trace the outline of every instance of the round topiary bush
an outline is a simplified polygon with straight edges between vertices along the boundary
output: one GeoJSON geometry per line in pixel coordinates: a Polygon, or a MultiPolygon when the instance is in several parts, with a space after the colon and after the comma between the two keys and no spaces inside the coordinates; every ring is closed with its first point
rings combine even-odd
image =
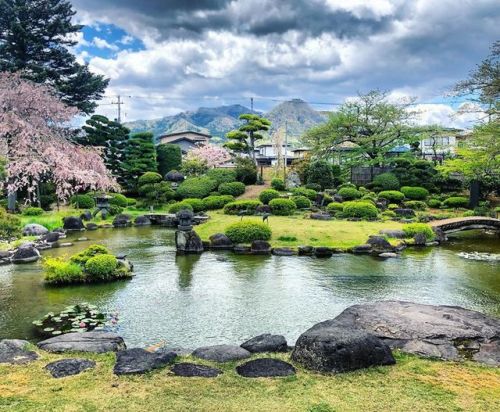
{"type": "Polygon", "coordinates": [[[224,183],[229,183],[237,181],[236,176],[236,172],[234,169],[220,168],[216,168],[214,169],[210,169],[206,174],[206,176],[216,181],[218,186],[224,183]]]}
{"type": "Polygon", "coordinates": [[[423,211],[427,209],[427,205],[425,202],[416,200],[411,200],[413,201],[406,201],[404,204],[406,207],[411,209],[419,211],[423,211]]]}
{"type": "Polygon", "coordinates": [[[281,216],[289,216],[294,214],[297,208],[295,202],[289,199],[280,199],[277,198],[270,200],[269,205],[273,214],[281,216]]]}
{"type": "Polygon", "coordinates": [[[371,203],[362,201],[356,202],[344,202],[343,210],[342,215],[345,217],[359,218],[366,219],[373,219],[377,218],[378,213],[378,209],[371,203]]]}
{"type": "Polygon", "coordinates": [[[280,197],[280,193],[276,190],[272,189],[266,189],[261,192],[259,196],[259,200],[264,204],[268,204],[272,200],[280,197]]]}
{"type": "Polygon", "coordinates": [[[234,197],[230,195],[218,195],[214,196],[209,196],[203,199],[204,206],[205,210],[212,210],[221,209],[228,203],[232,202],[234,199],[234,197]]]}
{"type": "Polygon", "coordinates": [[[189,178],[185,180],[181,183],[177,189],[177,194],[182,198],[203,198],[208,196],[211,192],[215,190],[217,186],[217,182],[209,177],[204,176],[202,177],[197,177],[189,178]]]}
{"type": "Polygon", "coordinates": [[[429,191],[426,189],[422,187],[403,186],[400,190],[404,195],[407,198],[411,200],[425,200],[429,195],[429,191]]]}
{"type": "Polygon", "coordinates": [[[91,209],[95,207],[95,202],[93,197],[87,194],[79,194],[71,197],[71,204],[75,207],[81,209],[91,209]]]}
{"type": "Polygon", "coordinates": [[[99,254],[87,260],[85,264],[85,271],[91,278],[96,279],[106,279],[110,277],[113,273],[117,267],[118,263],[117,258],[110,254],[99,254]]]}
{"type": "Polygon", "coordinates": [[[145,173],[139,177],[138,181],[138,185],[141,186],[147,184],[152,184],[161,182],[163,180],[162,176],[158,173],[154,172],[147,172],[145,173]]]}
{"type": "Polygon", "coordinates": [[[245,187],[244,183],[240,182],[231,182],[227,183],[224,183],[220,184],[218,188],[218,192],[222,195],[230,195],[235,197],[241,195],[246,192],[245,191],[245,187]]]}
{"type": "Polygon", "coordinates": [[[442,202],[438,199],[430,199],[427,201],[427,205],[432,208],[440,208],[442,204],[442,202]]]}
{"type": "Polygon", "coordinates": [[[111,198],[109,201],[110,204],[124,208],[128,206],[129,202],[128,203],[128,198],[122,194],[118,193],[113,193],[112,195],[111,193],[111,198]]]}
{"type": "Polygon", "coordinates": [[[44,211],[42,208],[36,207],[28,207],[24,209],[23,208],[22,214],[25,216],[38,216],[42,215],[44,211]]]}
{"type": "Polygon", "coordinates": [[[425,235],[427,241],[431,241],[434,239],[435,235],[431,227],[424,223],[411,223],[403,226],[403,231],[406,238],[413,238],[416,234],[421,233],[425,235]]]}
{"type": "Polygon", "coordinates": [[[326,209],[329,214],[334,215],[335,215],[340,212],[343,212],[344,207],[344,203],[332,202],[328,204],[326,209]]]}
{"type": "Polygon", "coordinates": [[[292,200],[295,204],[298,210],[299,209],[307,209],[311,207],[311,202],[307,197],[303,196],[294,196],[293,195],[292,200]]]}
{"type": "Polygon", "coordinates": [[[447,207],[454,208],[465,208],[468,206],[469,202],[468,198],[464,197],[456,196],[454,197],[450,197],[444,200],[443,204],[447,207]]]}
{"type": "Polygon", "coordinates": [[[173,204],[169,207],[169,213],[174,214],[175,214],[181,210],[185,209],[189,210],[193,212],[194,211],[192,205],[183,201],[182,202],[178,202],[173,204]]]}
{"type": "Polygon", "coordinates": [[[401,192],[396,190],[385,190],[387,191],[383,191],[379,192],[378,196],[391,202],[395,202],[399,203],[400,202],[404,199],[405,195],[401,192]]]}
{"type": "Polygon", "coordinates": [[[393,173],[387,172],[376,176],[373,180],[373,186],[380,189],[384,191],[393,190],[398,190],[400,187],[400,183],[398,179],[393,173]]]}
{"type": "Polygon", "coordinates": [[[226,236],[234,243],[250,243],[256,240],[266,240],[264,241],[271,240],[272,232],[269,226],[265,224],[258,222],[242,221],[233,224],[227,227],[225,231],[226,236]]]}
{"type": "Polygon", "coordinates": [[[273,178],[271,182],[271,185],[272,189],[279,191],[283,191],[286,189],[285,186],[283,179],[277,178],[273,178]]]}
{"type": "Polygon", "coordinates": [[[394,218],[397,216],[395,212],[391,210],[386,210],[381,213],[382,217],[389,218],[389,219],[394,218]]]}
{"type": "Polygon", "coordinates": [[[292,192],[294,196],[304,196],[308,198],[309,200],[313,201],[316,199],[317,193],[315,190],[306,188],[304,187],[300,187],[293,189],[293,191],[292,192]]]}
{"type": "Polygon", "coordinates": [[[345,200],[352,200],[360,198],[363,195],[356,188],[350,187],[342,187],[338,192],[339,195],[345,200]]]}
{"type": "Polygon", "coordinates": [[[236,215],[241,212],[245,212],[249,215],[251,214],[255,214],[257,207],[261,206],[262,202],[255,200],[241,200],[228,203],[224,206],[224,213],[230,215],[236,215]]]}
{"type": "Polygon", "coordinates": [[[187,198],[189,199],[185,199],[181,202],[179,202],[183,204],[187,204],[191,205],[193,212],[200,212],[206,210],[204,204],[203,200],[195,198],[187,198]]]}

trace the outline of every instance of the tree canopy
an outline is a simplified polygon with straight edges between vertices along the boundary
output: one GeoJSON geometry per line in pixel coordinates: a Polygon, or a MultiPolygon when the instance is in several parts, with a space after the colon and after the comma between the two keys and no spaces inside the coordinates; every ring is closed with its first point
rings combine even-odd
{"type": "Polygon", "coordinates": [[[123,166],[125,170],[126,182],[129,190],[134,191],[137,189],[137,181],[140,176],[147,172],[152,172],[157,170],[156,150],[153,140],[153,134],[150,132],[140,132],[132,135],[127,142],[124,151],[125,158],[124,159],[123,166]]]}
{"type": "Polygon", "coordinates": [[[237,129],[227,133],[226,136],[229,141],[225,145],[225,147],[236,152],[247,153],[256,163],[255,152],[255,142],[263,138],[263,136],[260,132],[269,130],[271,123],[268,119],[255,114],[241,114],[239,119],[244,121],[244,124],[237,129]]]}

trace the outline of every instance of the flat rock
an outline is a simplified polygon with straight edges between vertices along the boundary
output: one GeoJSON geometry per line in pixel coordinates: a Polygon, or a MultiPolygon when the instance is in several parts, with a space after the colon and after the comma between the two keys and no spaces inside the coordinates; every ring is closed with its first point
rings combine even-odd
{"type": "Polygon", "coordinates": [[[294,375],[296,372],[295,368],[290,364],[282,360],[269,358],[262,358],[249,361],[241,365],[236,367],[236,370],[239,375],[252,378],[265,377],[280,377],[294,375]]]}
{"type": "Polygon", "coordinates": [[[56,242],[60,239],[61,235],[59,232],[49,232],[45,234],[42,239],[46,242],[48,243],[52,243],[56,242]]]}
{"type": "Polygon", "coordinates": [[[41,225],[33,223],[34,224],[29,224],[25,225],[22,231],[23,235],[26,236],[41,236],[46,234],[50,231],[45,227],[41,225]]]}
{"type": "Polygon", "coordinates": [[[499,365],[500,349],[497,342],[500,341],[500,320],[477,312],[454,306],[438,306],[399,301],[382,301],[373,303],[351,306],[334,319],[335,324],[346,327],[357,327],[375,335],[386,343],[392,348],[397,348],[409,353],[413,353],[421,356],[455,360],[472,359],[489,364],[499,365]]]}
{"type": "Polygon", "coordinates": [[[319,212],[321,213],[311,213],[310,218],[314,220],[331,220],[332,218],[333,217],[329,214],[319,212]]]}
{"type": "Polygon", "coordinates": [[[239,346],[230,345],[226,345],[215,345],[211,346],[201,347],[193,351],[192,355],[199,358],[212,361],[219,362],[225,362],[239,360],[247,358],[251,356],[251,353],[245,349],[239,346]]]}
{"type": "Polygon", "coordinates": [[[256,240],[252,242],[251,247],[251,253],[257,255],[267,255],[271,253],[271,246],[269,242],[261,240],[256,240]]]}
{"type": "Polygon", "coordinates": [[[143,374],[152,370],[163,367],[172,362],[177,356],[174,352],[149,352],[141,348],[133,348],[117,352],[116,357],[116,363],[114,367],[114,372],[116,375],[143,374]]]}
{"type": "Polygon", "coordinates": [[[142,215],[135,218],[134,223],[135,226],[147,226],[152,224],[151,220],[146,216],[142,215]]]}
{"type": "Polygon", "coordinates": [[[313,246],[309,246],[305,245],[307,246],[299,246],[298,249],[298,255],[301,256],[312,256],[314,253],[314,248],[313,246]]]}
{"type": "Polygon", "coordinates": [[[86,225],[86,229],[90,231],[96,230],[100,227],[95,223],[87,223],[86,225]]]}
{"type": "Polygon", "coordinates": [[[64,334],[39,342],[37,346],[41,349],[51,352],[59,353],[71,351],[80,352],[90,352],[97,353],[114,352],[126,349],[126,345],[121,337],[114,333],[104,332],[97,332],[87,332],[79,333],[79,332],[64,334]]]}
{"type": "Polygon", "coordinates": [[[263,334],[250,339],[240,345],[242,348],[252,353],[265,352],[286,352],[288,347],[287,342],[284,336],[281,335],[263,334]]]}
{"type": "Polygon", "coordinates": [[[25,349],[29,342],[23,340],[11,339],[5,339],[0,341],[0,363],[19,364],[25,364],[33,361],[38,358],[38,354],[33,351],[29,351],[25,349]]]}
{"type": "Polygon", "coordinates": [[[391,252],[390,252],[379,253],[378,257],[383,258],[396,258],[400,256],[397,253],[391,252]]]}
{"type": "Polygon", "coordinates": [[[233,242],[224,234],[222,233],[218,233],[213,235],[209,237],[210,243],[210,248],[215,249],[225,250],[229,250],[233,248],[234,246],[233,242]]]}
{"type": "Polygon", "coordinates": [[[97,362],[85,359],[81,359],[73,358],[71,359],[64,359],[53,362],[46,365],[45,367],[51,374],[55,378],[60,378],[68,376],[77,375],[85,370],[94,368],[97,362]]]}
{"type": "Polygon", "coordinates": [[[327,258],[332,256],[333,255],[333,251],[331,248],[325,247],[317,247],[315,248],[314,249],[314,254],[316,257],[323,258],[327,258]]]}
{"type": "Polygon", "coordinates": [[[219,369],[215,368],[204,365],[202,365],[191,363],[178,363],[172,368],[172,372],[177,376],[188,377],[203,377],[207,378],[216,377],[223,372],[219,369]]]}
{"type": "Polygon", "coordinates": [[[292,256],[296,254],[296,253],[293,249],[287,248],[273,248],[272,250],[272,254],[278,256],[292,256]]]}
{"type": "Polygon", "coordinates": [[[156,352],[164,352],[162,353],[172,352],[176,354],[178,356],[186,356],[190,355],[194,351],[191,349],[174,346],[163,346],[153,351],[156,352]]]}
{"type": "Polygon", "coordinates": [[[404,231],[402,230],[396,230],[384,229],[379,231],[380,234],[383,235],[387,236],[391,238],[404,239],[405,237],[406,236],[404,231]]]}
{"type": "Polygon", "coordinates": [[[363,245],[354,246],[351,250],[353,254],[370,254],[373,250],[371,245],[367,244],[363,244],[363,245]]]}

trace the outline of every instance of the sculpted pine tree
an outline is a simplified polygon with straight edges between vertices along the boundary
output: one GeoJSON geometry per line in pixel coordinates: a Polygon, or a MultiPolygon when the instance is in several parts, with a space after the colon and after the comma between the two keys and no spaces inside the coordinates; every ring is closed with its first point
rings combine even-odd
{"type": "MultiPolygon", "coordinates": [[[[56,194],[60,200],[65,200],[79,190],[107,190],[116,188],[117,184],[106,168],[97,150],[89,147],[83,147],[69,140],[70,133],[66,125],[79,110],[63,103],[51,88],[22,79],[20,75],[15,73],[0,73],[0,140],[5,146],[7,161],[7,188],[9,195],[25,189],[28,194],[28,200],[36,199],[36,189],[41,182],[50,181],[55,185],[56,194]]],[[[14,208],[11,202],[10,209],[14,208]]]]}
{"type": "Polygon", "coordinates": [[[22,76],[35,82],[49,85],[56,89],[63,102],[71,106],[76,107],[83,113],[92,113],[96,107],[95,101],[101,99],[109,81],[102,76],[91,73],[87,65],[78,64],[74,55],[70,53],[69,48],[75,45],[75,34],[79,32],[83,26],[72,24],[72,18],[75,14],[69,1],[65,0],[1,0],[0,5],[0,71],[22,72],[22,76]]]}
{"type": "Polygon", "coordinates": [[[229,141],[224,145],[229,149],[234,151],[248,154],[256,164],[255,149],[255,142],[263,138],[263,135],[259,132],[270,130],[271,122],[267,119],[255,114],[243,114],[238,117],[245,123],[237,129],[227,133],[226,136],[229,141]]]}
{"type": "Polygon", "coordinates": [[[153,134],[149,132],[141,132],[132,135],[127,142],[124,151],[124,160],[123,165],[125,172],[125,177],[127,189],[132,192],[137,190],[137,185],[139,177],[148,172],[156,171],[158,167],[156,157],[156,151],[153,139],[153,134]]]}

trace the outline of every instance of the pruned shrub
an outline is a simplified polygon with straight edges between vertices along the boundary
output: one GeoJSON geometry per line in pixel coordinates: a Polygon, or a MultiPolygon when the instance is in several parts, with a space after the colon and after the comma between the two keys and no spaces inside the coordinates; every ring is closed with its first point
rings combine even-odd
{"type": "Polygon", "coordinates": [[[228,203],[224,206],[224,213],[230,215],[236,215],[241,212],[245,211],[248,214],[255,214],[257,207],[261,206],[262,202],[255,200],[241,200],[228,203]]]}
{"type": "Polygon", "coordinates": [[[294,196],[293,195],[292,200],[295,204],[298,210],[299,209],[307,209],[311,207],[311,202],[307,197],[303,196],[294,196]]]}
{"type": "Polygon", "coordinates": [[[308,198],[309,200],[313,201],[316,199],[317,193],[315,190],[306,188],[307,187],[298,187],[294,189],[293,188],[292,192],[294,196],[304,196],[308,198]]]}
{"type": "Polygon", "coordinates": [[[22,214],[25,216],[38,216],[42,215],[44,211],[42,208],[36,207],[28,207],[24,209],[23,208],[22,214]]]}
{"type": "Polygon", "coordinates": [[[334,183],[334,178],[332,169],[332,165],[328,162],[323,160],[317,160],[310,163],[307,172],[307,184],[313,184],[318,185],[316,190],[320,190],[333,187],[334,183]]]}
{"type": "MultiPolygon", "coordinates": [[[[111,195],[111,199],[108,200],[111,205],[115,205],[124,208],[128,206],[129,205],[128,198],[122,194],[118,193],[112,193],[111,195]]],[[[139,181],[141,180],[140,178],[139,181]]]]}
{"type": "Polygon", "coordinates": [[[222,185],[220,184],[227,183],[236,182],[237,178],[236,174],[236,170],[232,169],[222,168],[217,168],[211,169],[206,173],[206,176],[213,180],[217,182],[217,186],[222,185]]]}
{"type": "Polygon", "coordinates": [[[434,239],[435,235],[431,227],[424,223],[411,223],[403,226],[403,231],[406,238],[413,238],[415,235],[420,233],[425,235],[426,240],[430,241],[434,239]]]}
{"type": "Polygon", "coordinates": [[[429,191],[426,189],[422,187],[414,186],[416,187],[408,186],[403,186],[400,190],[405,196],[407,198],[411,200],[425,200],[429,195],[429,191]]]}
{"type": "Polygon", "coordinates": [[[138,181],[138,185],[141,186],[147,184],[152,184],[161,182],[163,180],[162,175],[156,172],[146,172],[139,177],[138,181]]]}
{"type": "Polygon", "coordinates": [[[220,195],[216,196],[209,196],[203,199],[204,206],[205,210],[212,210],[221,209],[228,203],[232,202],[234,199],[234,197],[230,195],[220,195]]]}
{"type": "Polygon", "coordinates": [[[360,198],[363,195],[356,188],[350,187],[342,187],[338,192],[339,195],[345,200],[352,200],[360,198]]]}
{"type": "Polygon", "coordinates": [[[379,192],[379,198],[383,198],[391,202],[395,202],[399,203],[400,202],[404,199],[405,195],[401,192],[396,190],[387,190],[379,192]]]}
{"type": "Polygon", "coordinates": [[[454,196],[456,197],[450,197],[444,200],[443,204],[448,207],[453,208],[465,208],[468,206],[469,202],[468,198],[459,196],[454,196]]]}
{"type": "Polygon", "coordinates": [[[427,209],[427,204],[423,201],[413,200],[411,201],[406,201],[404,204],[406,207],[417,211],[423,211],[427,209]]]}
{"type": "Polygon", "coordinates": [[[171,205],[168,210],[169,212],[170,213],[175,214],[179,212],[181,210],[189,210],[192,212],[194,211],[192,205],[186,202],[182,201],[183,202],[178,202],[171,205]]]}
{"type": "Polygon", "coordinates": [[[193,211],[196,212],[200,212],[206,210],[204,204],[203,200],[196,198],[187,198],[189,199],[185,199],[181,202],[179,203],[187,204],[191,205],[193,211]]]}
{"type": "Polygon", "coordinates": [[[252,159],[248,158],[241,157],[237,157],[235,161],[236,168],[236,172],[237,180],[247,185],[254,185],[257,181],[257,168],[252,159]]]}
{"type": "Polygon", "coordinates": [[[204,176],[202,177],[195,177],[189,178],[185,180],[181,183],[177,189],[177,194],[182,198],[203,198],[208,196],[211,192],[215,190],[217,186],[217,182],[209,177],[204,176]]]}
{"type": "Polygon", "coordinates": [[[276,190],[272,189],[266,189],[261,192],[259,196],[259,200],[264,204],[268,204],[272,200],[280,197],[280,193],[276,190]]]}
{"type": "Polygon", "coordinates": [[[240,182],[230,182],[228,183],[223,183],[218,186],[218,192],[222,195],[230,195],[235,197],[241,195],[246,192],[245,191],[245,187],[244,183],[240,182]]]}
{"type": "Polygon", "coordinates": [[[340,212],[343,212],[344,207],[344,203],[332,202],[328,204],[326,209],[329,214],[334,215],[335,215],[340,212]]]}
{"type": "Polygon", "coordinates": [[[383,191],[394,190],[398,190],[400,187],[400,183],[397,177],[393,173],[388,172],[377,175],[373,180],[373,187],[379,188],[383,191]]]}
{"type": "Polygon", "coordinates": [[[87,260],[85,264],[85,272],[89,275],[92,280],[105,280],[109,278],[113,273],[117,267],[118,263],[117,258],[110,254],[99,254],[87,260]]]}
{"type": "Polygon", "coordinates": [[[286,188],[283,179],[277,178],[273,178],[271,182],[271,185],[272,189],[279,191],[284,191],[286,188]]]}
{"type": "Polygon", "coordinates": [[[386,210],[381,213],[382,217],[391,219],[396,217],[397,216],[395,212],[391,210],[386,210]]]}
{"type": "Polygon", "coordinates": [[[269,201],[269,205],[273,214],[281,216],[289,216],[294,214],[297,208],[295,202],[289,199],[276,198],[269,201]]]}
{"type": "Polygon", "coordinates": [[[437,199],[432,198],[427,201],[427,205],[432,208],[440,208],[442,204],[442,202],[438,199],[437,199]]]}
{"type": "Polygon", "coordinates": [[[264,241],[271,240],[272,232],[269,226],[265,224],[258,222],[242,221],[233,224],[227,227],[225,231],[226,236],[234,243],[250,243],[256,240],[266,240],[264,241]]]}
{"type": "Polygon", "coordinates": [[[93,197],[87,194],[79,194],[71,197],[70,201],[73,206],[79,209],[91,209],[95,207],[95,202],[93,197]]]}
{"type": "Polygon", "coordinates": [[[99,254],[109,254],[109,250],[105,247],[101,245],[95,244],[90,246],[84,250],[74,255],[70,259],[70,261],[81,265],[85,265],[85,264],[90,258],[95,256],[99,254]]]}
{"type": "Polygon", "coordinates": [[[366,219],[373,219],[377,218],[378,213],[378,209],[371,203],[363,201],[354,201],[350,202],[343,202],[343,210],[342,214],[344,217],[348,217],[366,219]]]}

